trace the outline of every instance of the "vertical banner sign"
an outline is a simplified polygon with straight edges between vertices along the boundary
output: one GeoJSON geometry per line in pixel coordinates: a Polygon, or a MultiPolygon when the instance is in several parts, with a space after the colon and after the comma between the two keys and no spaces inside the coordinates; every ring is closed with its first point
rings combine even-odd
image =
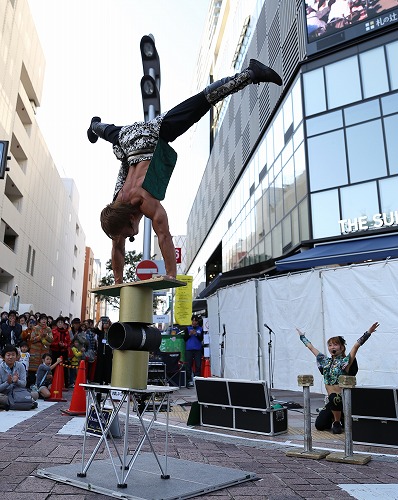
{"type": "Polygon", "coordinates": [[[192,287],[193,277],[186,275],[177,275],[177,280],[185,282],[186,286],[179,287],[175,289],[175,303],[174,308],[175,322],[180,325],[191,325],[192,307],[192,287]]]}

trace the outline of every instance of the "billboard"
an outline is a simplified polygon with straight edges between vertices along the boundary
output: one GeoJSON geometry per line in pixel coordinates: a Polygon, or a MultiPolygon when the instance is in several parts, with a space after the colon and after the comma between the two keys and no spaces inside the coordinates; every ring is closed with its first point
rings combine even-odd
{"type": "Polygon", "coordinates": [[[318,52],[376,31],[381,29],[398,27],[398,5],[397,0],[305,0],[308,49],[308,55],[318,52]]]}

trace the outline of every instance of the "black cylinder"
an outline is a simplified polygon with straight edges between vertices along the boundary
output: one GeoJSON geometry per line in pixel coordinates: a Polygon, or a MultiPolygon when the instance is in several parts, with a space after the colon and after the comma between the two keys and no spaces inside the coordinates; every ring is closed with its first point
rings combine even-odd
{"type": "Polygon", "coordinates": [[[156,351],[159,349],[161,342],[161,332],[155,327],[149,326],[145,324],[126,322],[115,322],[110,327],[108,333],[108,343],[111,348],[120,350],[151,351],[156,351]]]}

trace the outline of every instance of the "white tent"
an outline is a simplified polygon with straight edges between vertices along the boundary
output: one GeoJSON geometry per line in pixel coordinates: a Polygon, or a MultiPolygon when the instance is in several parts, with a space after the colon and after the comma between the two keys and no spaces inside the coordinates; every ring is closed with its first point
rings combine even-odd
{"type": "Polygon", "coordinates": [[[320,351],[327,353],[326,344],[329,337],[341,335],[346,339],[348,350],[370,325],[377,321],[381,325],[364,346],[360,348],[357,357],[359,368],[356,384],[364,386],[398,386],[398,260],[388,260],[377,263],[313,270],[276,277],[250,281],[221,289],[208,298],[208,310],[210,333],[211,366],[213,375],[220,376],[222,367],[220,343],[224,340],[224,376],[228,378],[239,378],[255,380],[265,379],[275,388],[298,391],[297,374],[314,374],[314,391],[324,392],[322,378],[316,366],[315,356],[300,342],[295,326],[299,327],[320,351]],[[226,333],[223,337],[224,325],[226,333]]]}

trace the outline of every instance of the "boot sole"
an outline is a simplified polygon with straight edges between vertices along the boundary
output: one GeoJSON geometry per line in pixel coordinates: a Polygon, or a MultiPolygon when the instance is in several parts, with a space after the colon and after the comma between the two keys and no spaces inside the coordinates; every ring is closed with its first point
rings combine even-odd
{"type": "Polygon", "coordinates": [[[249,69],[251,69],[259,79],[254,80],[253,83],[267,82],[271,82],[276,84],[281,87],[283,83],[281,78],[278,73],[277,73],[271,68],[265,65],[259,61],[254,59],[250,59],[249,65],[249,69]]]}

